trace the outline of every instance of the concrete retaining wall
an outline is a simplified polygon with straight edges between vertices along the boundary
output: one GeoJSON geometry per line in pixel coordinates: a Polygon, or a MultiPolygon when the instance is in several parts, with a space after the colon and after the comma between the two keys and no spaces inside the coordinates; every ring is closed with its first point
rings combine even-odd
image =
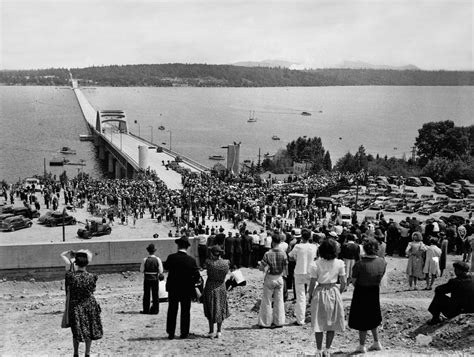
{"type": "MultiPolygon", "coordinates": [[[[157,249],[156,255],[164,261],[168,255],[177,252],[177,247],[173,238],[159,238],[161,239],[124,241],[99,241],[64,243],[36,244],[22,245],[0,246],[0,273],[13,270],[26,269],[52,269],[64,267],[64,263],[60,256],[61,252],[69,250],[89,249],[94,255],[91,266],[98,266],[102,265],[111,266],[118,265],[139,264],[147,254],[146,247],[152,242],[157,249]]],[[[197,257],[197,247],[198,241],[195,237],[190,239],[191,246],[187,251],[192,256],[197,257]]]]}

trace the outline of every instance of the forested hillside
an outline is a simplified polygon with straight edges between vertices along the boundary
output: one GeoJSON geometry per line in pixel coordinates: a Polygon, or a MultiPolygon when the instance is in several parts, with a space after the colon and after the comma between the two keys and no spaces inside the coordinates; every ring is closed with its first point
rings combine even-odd
{"type": "MultiPolygon", "coordinates": [[[[334,69],[292,70],[285,68],[255,67],[248,67],[229,65],[183,64],[151,64],[143,65],[103,66],[71,69],[74,78],[79,78],[81,85],[108,86],[194,86],[217,87],[267,87],[290,86],[342,86],[365,85],[424,85],[428,86],[447,85],[474,85],[474,71],[431,71],[409,70],[357,69],[334,69]]],[[[66,69],[47,69],[45,70],[13,71],[0,71],[0,83],[7,85],[64,85],[68,80],[68,74],[66,69]]]]}

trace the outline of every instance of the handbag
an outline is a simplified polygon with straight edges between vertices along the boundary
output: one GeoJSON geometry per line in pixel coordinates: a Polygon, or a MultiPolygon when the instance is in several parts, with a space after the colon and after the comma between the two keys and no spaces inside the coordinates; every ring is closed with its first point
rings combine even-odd
{"type": "Polygon", "coordinates": [[[203,276],[200,276],[198,282],[195,284],[194,291],[195,289],[194,294],[193,301],[196,302],[202,303],[202,298],[204,287],[204,281],[202,277],[203,276]]]}

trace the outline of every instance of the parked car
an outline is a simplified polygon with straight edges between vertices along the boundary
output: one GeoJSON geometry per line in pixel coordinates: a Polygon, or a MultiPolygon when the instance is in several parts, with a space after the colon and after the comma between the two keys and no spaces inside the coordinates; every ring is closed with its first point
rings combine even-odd
{"type": "Polygon", "coordinates": [[[447,187],[445,183],[443,182],[436,182],[435,187],[434,189],[435,193],[441,194],[445,194],[447,190],[447,187]]]}
{"type": "Polygon", "coordinates": [[[1,223],[0,230],[5,231],[10,231],[12,232],[16,230],[24,228],[28,228],[32,226],[32,221],[29,219],[25,217],[20,215],[21,216],[14,216],[7,218],[3,221],[1,223]]]}
{"type": "Polygon", "coordinates": [[[417,177],[408,177],[405,183],[406,186],[412,186],[417,187],[422,186],[422,184],[421,180],[417,177]]]}
{"type": "Polygon", "coordinates": [[[439,211],[442,208],[444,204],[440,202],[434,201],[428,201],[418,210],[418,214],[426,215],[430,215],[434,213],[439,211]]]}
{"type": "Polygon", "coordinates": [[[48,211],[43,215],[38,218],[37,223],[41,224],[45,224],[47,220],[55,211],[49,210],[51,211],[48,211]]]}
{"type": "Polygon", "coordinates": [[[64,217],[62,212],[53,212],[50,216],[45,219],[44,224],[50,226],[50,227],[66,225],[75,225],[77,222],[75,218],[76,217],[71,216],[66,213],[65,212],[64,217]]]}
{"type": "Polygon", "coordinates": [[[429,187],[435,186],[435,182],[429,177],[423,176],[419,178],[423,186],[431,186],[429,187]]]}
{"type": "Polygon", "coordinates": [[[448,185],[447,191],[446,193],[448,197],[455,199],[461,199],[463,198],[463,194],[462,193],[461,188],[457,188],[449,186],[448,185]]]}
{"type": "Polygon", "coordinates": [[[29,207],[14,207],[12,211],[13,214],[17,216],[17,215],[21,215],[27,218],[37,218],[40,216],[40,212],[33,208],[29,207]]]}
{"type": "Polygon", "coordinates": [[[383,196],[379,196],[369,207],[370,210],[380,210],[384,209],[385,205],[389,204],[388,203],[391,199],[391,197],[383,196]]]}
{"type": "Polygon", "coordinates": [[[11,205],[5,205],[1,207],[0,208],[0,214],[12,213],[13,211],[13,206],[11,205]]]}
{"type": "Polygon", "coordinates": [[[423,194],[420,196],[420,200],[425,201],[433,200],[434,199],[434,195],[432,194],[423,194]]]}
{"type": "Polygon", "coordinates": [[[385,207],[384,210],[388,212],[395,212],[401,210],[403,207],[403,199],[399,198],[392,198],[385,207]]]}
{"type": "Polygon", "coordinates": [[[465,196],[467,196],[473,194],[474,194],[474,184],[464,185],[461,191],[465,196]]]}
{"type": "Polygon", "coordinates": [[[450,213],[454,213],[462,210],[463,209],[463,205],[461,201],[450,201],[447,205],[443,207],[442,212],[450,213]]]}
{"type": "Polygon", "coordinates": [[[413,199],[414,199],[418,198],[418,194],[414,192],[405,192],[403,196],[404,198],[408,200],[413,199]]]}
{"type": "Polygon", "coordinates": [[[0,223],[6,219],[10,217],[12,217],[15,215],[12,213],[2,213],[4,214],[0,214],[0,223]]]}
{"type": "Polygon", "coordinates": [[[89,239],[95,236],[107,235],[111,234],[112,229],[111,228],[109,224],[104,224],[100,222],[96,221],[89,221],[89,222],[88,226],[87,224],[84,229],[80,229],[77,231],[77,235],[81,238],[89,239]]]}
{"type": "Polygon", "coordinates": [[[421,207],[422,203],[422,201],[418,199],[408,199],[402,211],[406,213],[414,213],[421,207]]]}

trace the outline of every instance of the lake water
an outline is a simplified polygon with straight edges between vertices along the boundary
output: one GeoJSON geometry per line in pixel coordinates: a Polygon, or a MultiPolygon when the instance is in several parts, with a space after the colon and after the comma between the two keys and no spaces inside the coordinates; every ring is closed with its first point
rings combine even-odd
{"type": "MultiPolygon", "coordinates": [[[[423,123],[431,121],[452,120],[458,126],[473,125],[474,109],[474,87],[412,87],[361,86],[357,87],[227,88],[107,88],[83,89],[91,104],[98,109],[121,109],[126,112],[130,130],[155,143],[169,146],[171,137],[171,148],[211,167],[214,163],[207,158],[211,155],[226,154],[222,146],[241,141],[241,160],[249,159],[257,161],[259,151],[272,154],[299,136],[320,136],[324,146],[330,152],[333,163],[348,151],[355,153],[359,145],[363,144],[368,153],[400,157],[409,156],[416,137],[423,123]],[[247,123],[250,110],[255,111],[256,123],[247,123]],[[301,116],[302,111],[310,112],[312,116],[301,116]],[[275,134],[282,140],[271,140],[275,134]],[[166,130],[158,130],[158,126],[164,126],[166,130]]],[[[86,134],[86,126],[72,90],[49,87],[0,87],[0,178],[11,182],[43,171],[43,159],[47,161],[46,170],[58,175],[65,170],[72,176],[80,170],[99,176],[102,172],[92,142],[79,142],[79,134],[86,134]],[[85,160],[86,166],[49,167],[49,160],[54,157],[62,146],[69,146],[79,153],[68,158],[72,161],[85,160]]]]}

